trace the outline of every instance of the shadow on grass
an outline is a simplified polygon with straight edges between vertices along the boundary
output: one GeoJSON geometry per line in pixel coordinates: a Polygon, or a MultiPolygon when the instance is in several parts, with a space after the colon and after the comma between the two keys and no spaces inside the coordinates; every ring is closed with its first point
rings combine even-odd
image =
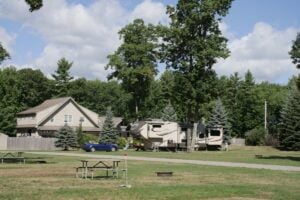
{"type": "Polygon", "coordinates": [[[287,160],[296,161],[300,161],[300,157],[292,156],[256,156],[256,158],[261,159],[278,159],[287,160]]]}

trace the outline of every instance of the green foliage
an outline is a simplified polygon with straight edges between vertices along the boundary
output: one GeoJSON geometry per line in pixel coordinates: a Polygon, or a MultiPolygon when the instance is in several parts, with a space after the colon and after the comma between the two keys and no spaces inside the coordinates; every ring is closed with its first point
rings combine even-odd
{"type": "Polygon", "coordinates": [[[72,128],[67,125],[64,125],[58,132],[56,135],[57,140],[58,139],[55,143],[56,148],[57,147],[61,147],[64,150],[70,150],[70,148],[74,148],[78,147],[77,137],[72,128]]]}
{"type": "Polygon", "coordinates": [[[109,76],[109,79],[114,78],[121,80],[121,84],[124,89],[127,93],[132,95],[132,99],[131,108],[131,115],[136,108],[136,112],[137,111],[142,108],[143,103],[145,99],[149,94],[149,90],[151,83],[154,79],[154,77],[157,73],[156,68],[156,63],[158,58],[157,47],[158,47],[157,40],[156,29],[152,24],[145,25],[143,19],[135,19],[134,22],[127,25],[119,31],[120,36],[124,41],[114,54],[108,56],[109,62],[105,69],[111,68],[115,71],[109,76]]]}
{"type": "Polygon", "coordinates": [[[32,12],[36,10],[39,10],[43,5],[43,0],[25,0],[25,1],[30,7],[30,12],[32,12]]]}
{"type": "Polygon", "coordinates": [[[70,87],[70,82],[73,78],[74,77],[70,76],[69,71],[73,64],[73,63],[68,61],[64,58],[61,58],[58,62],[58,67],[54,74],[52,74],[52,76],[55,80],[55,84],[56,90],[55,89],[56,96],[63,97],[68,96],[68,91],[70,87]]]}
{"type": "Polygon", "coordinates": [[[251,145],[255,146],[264,145],[265,138],[267,133],[266,134],[266,130],[262,127],[258,127],[246,132],[245,137],[246,141],[245,139],[246,145],[251,145]]]}
{"type": "Polygon", "coordinates": [[[229,139],[231,135],[231,125],[227,112],[220,99],[218,99],[215,104],[215,106],[211,113],[210,117],[207,123],[207,126],[212,127],[216,127],[220,126],[223,127],[224,131],[224,137],[228,138],[229,139]]]}
{"type": "Polygon", "coordinates": [[[0,64],[1,64],[3,60],[10,58],[10,56],[8,52],[4,49],[1,43],[0,44],[0,64]]]}
{"type": "Polygon", "coordinates": [[[84,145],[85,140],[84,142],[84,137],[82,129],[82,124],[80,124],[80,125],[76,130],[77,138],[77,142],[79,145],[80,147],[83,143],[84,145]]]}
{"type": "Polygon", "coordinates": [[[113,122],[113,114],[110,107],[108,107],[106,113],[106,117],[103,126],[101,134],[100,143],[105,143],[116,144],[118,140],[119,135],[117,131],[115,130],[113,122]]]}
{"type": "Polygon", "coordinates": [[[221,20],[227,13],[231,5],[232,0],[205,0],[201,1],[195,0],[189,1],[179,0],[176,7],[172,7],[168,6],[167,13],[170,17],[171,21],[169,30],[165,32],[164,42],[162,46],[163,58],[162,60],[166,62],[167,67],[171,67],[178,72],[176,75],[176,84],[179,90],[174,90],[179,92],[176,99],[187,104],[179,109],[188,120],[199,120],[200,103],[201,104],[209,101],[207,93],[211,88],[211,77],[216,76],[211,67],[215,64],[218,58],[225,58],[230,54],[226,46],[227,39],[223,37],[219,27],[221,20]],[[181,92],[186,93],[181,95],[181,92]]]}
{"type": "Polygon", "coordinates": [[[176,112],[171,104],[169,103],[164,109],[162,112],[162,117],[160,117],[164,120],[162,121],[167,121],[176,122],[177,120],[177,116],[176,112]]]}
{"type": "Polygon", "coordinates": [[[123,149],[126,145],[127,141],[126,138],[122,137],[119,137],[118,140],[118,145],[119,149],[123,149]]]}
{"type": "Polygon", "coordinates": [[[280,145],[286,149],[291,150],[300,150],[300,97],[300,92],[296,87],[294,84],[290,89],[289,93],[287,97],[286,102],[282,110],[282,118],[279,141],[280,139],[280,145]]]}
{"type": "Polygon", "coordinates": [[[97,143],[99,139],[99,136],[93,135],[94,134],[84,133],[83,136],[82,140],[82,144],[90,142],[95,143],[97,143]]]}
{"type": "Polygon", "coordinates": [[[293,44],[291,50],[289,52],[291,58],[293,63],[297,65],[296,66],[299,70],[300,68],[300,33],[297,33],[297,35],[295,41],[293,41],[293,44]]]}
{"type": "MultiPolygon", "coordinates": [[[[299,70],[300,68],[300,33],[297,33],[297,35],[295,41],[293,41],[292,49],[291,49],[289,53],[293,63],[297,65],[296,66],[299,70]]],[[[297,84],[298,89],[300,92],[300,75],[298,75],[297,84]]]]}

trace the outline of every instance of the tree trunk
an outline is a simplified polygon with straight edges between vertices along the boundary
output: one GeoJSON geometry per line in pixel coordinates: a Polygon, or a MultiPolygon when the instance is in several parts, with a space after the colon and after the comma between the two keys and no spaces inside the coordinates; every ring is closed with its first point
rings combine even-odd
{"type": "Polygon", "coordinates": [[[197,123],[194,123],[193,126],[193,128],[191,140],[191,146],[190,149],[191,147],[190,151],[193,152],[195,149],[195,144],[197,129],[197,123]]]}

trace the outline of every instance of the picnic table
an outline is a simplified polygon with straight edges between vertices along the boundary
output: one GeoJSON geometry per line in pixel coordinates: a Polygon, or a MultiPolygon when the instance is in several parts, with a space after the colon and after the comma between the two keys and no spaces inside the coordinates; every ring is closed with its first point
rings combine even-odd
{"type": "Polygon", "coordinates": [[[1,157],[0,156],[1,162],[3,165],[4,161],[18,161],[21,163],[19,164],[24,163],[25,165],[25,158],[23,157],[23,153],[25,152],[21,152],[20,151],[16,152],[8,152],[1,157]]]}
{"type": "Polygon", "coordinates": [[[80,167],[76,167],[76,178],[78,178],[80,174],[82,176],[80,177],[87,179],[90,173],[92,180],[94,177],[94,172],[98,170],[102,170],[106,171],[106,177],[108,177],[109,173],[109,171],[112,171],[112,175],[114,178],[118,178],[119,166],[119,162],[120,164],[121,160],[115,159],[110,159],[106,158],[104,159],[100,159],[84,160],[80,160],[81,164],[81,166],[80,167]]]}

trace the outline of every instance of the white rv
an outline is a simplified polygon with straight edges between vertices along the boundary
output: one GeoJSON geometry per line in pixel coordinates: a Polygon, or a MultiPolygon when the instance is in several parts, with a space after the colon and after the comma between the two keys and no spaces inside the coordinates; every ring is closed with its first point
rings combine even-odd
{"type": "Polygon", "coordinates": [[[205,131],[203,132],[199,132],[198,136],[198,142],[199,147],[215,147],[217,148],[222,146],[223,142],[223,128],[221,127],[207,127],[205,131]]]}
{"type": "Polygon", "coordinates": [[[132,128],[132,132],[140,136],[143,142],[145,150],[146,149],[152,149],[165,148],[167,147],[172,148],[176,147],[176,144],[180,143],[182,137],[186,137],[179,133],[179,127],[177,122],[165,122],[161,120],[151,120],[147,121],[142,121],[132,128]]]}
{"type": "MultiPolygon", "coordinates": [[[[136,135],[138,135],[142,140],[144,149],[165,149],[174,150],[179,148],[183,149],[187,147],[187,129],[182,127],[181,125],[176,122],[168,122],[160,120],[150,120],[146,121],[141,121],[137,124],[133,126],[131,131],[136,135]]],[[[201,147],[206,147],[210,146],[221,147],[223,140],[223,129],[218,127],[214,128],[208,128],[206,134],[205,129],[202,124],[202,128],[198,128],[194,137],[194,148],[197,149],[201,147]]]]}

